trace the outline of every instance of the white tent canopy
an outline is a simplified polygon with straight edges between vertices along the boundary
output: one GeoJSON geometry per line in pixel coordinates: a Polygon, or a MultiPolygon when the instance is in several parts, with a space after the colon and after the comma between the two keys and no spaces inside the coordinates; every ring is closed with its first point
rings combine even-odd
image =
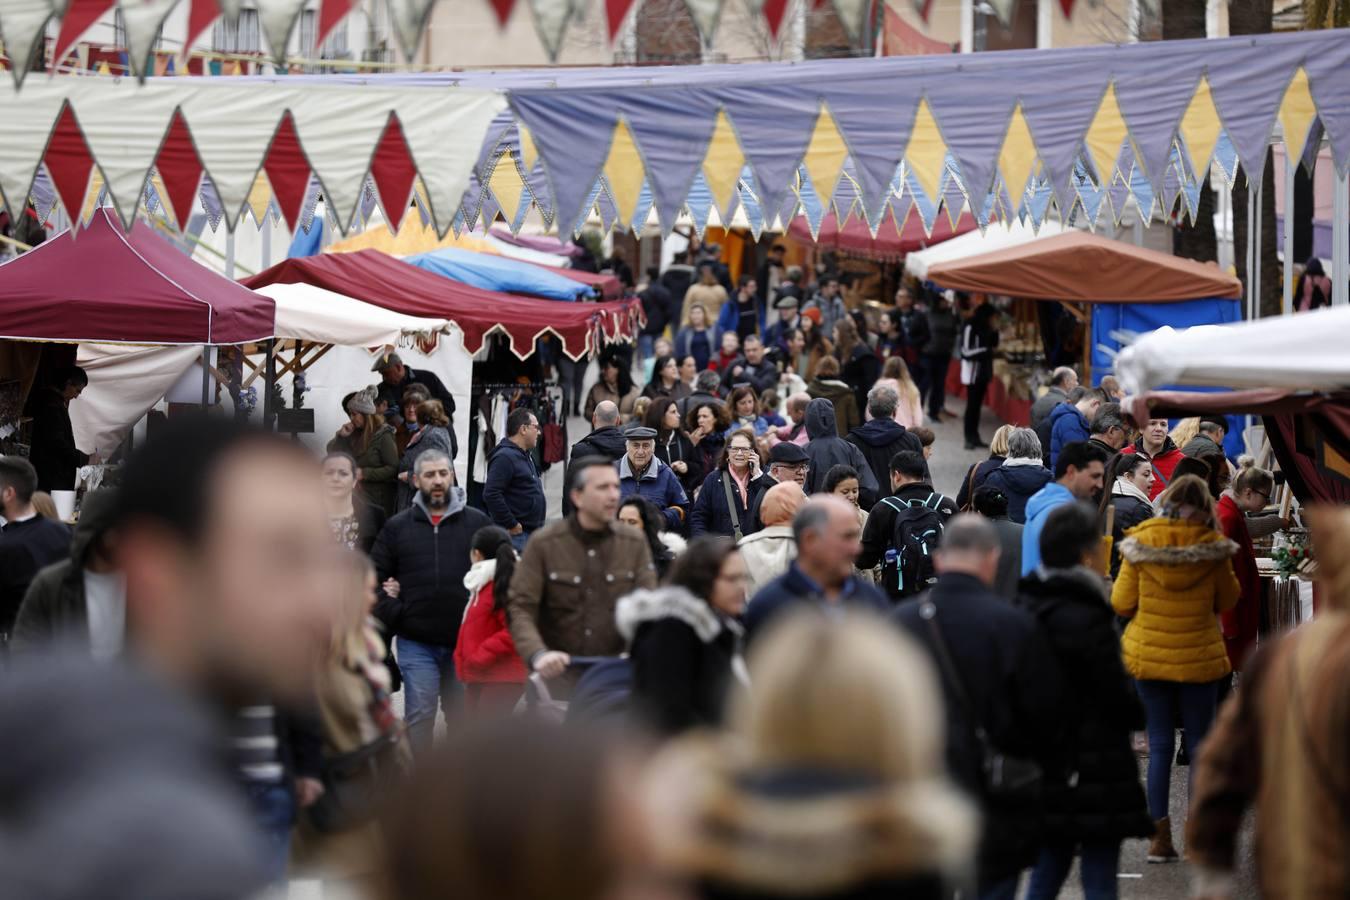
{"type": "Polygon", "coordinates": [[[905,272],[921,280],[926,279],[929,268],[938,264],[971,257],[1027,243],[1042,237],[1048,237],[1059,234],[1066,230],[1065,226],[1048,219],[1035,231],[1029,223],[1015,222],[1008,224],[993,221],[982,233],[976,230],[939,243],[925,249],[909,253],[905,259],[905,272]]]}
{"type": "Polygon", "coordinates": [[[1299,315],[1224,325],[1197,326],[1181,330],[1165,327],[1147,334],[1121,352],[1114,365],[1125,391],[1135,395],[1164,385],[1225,387],[1235,389],[1265,388],[1331,390],[1350,388],[1350,307],[1336,307],[1299,315]]]}
{"type": "Polygon", "coordinates": [[[276,306],[276,337],[343,346],[376,347],[388,344],[397,346],[404,337],[429,337],[434,334],[448,332],[452,326],[448,320],[409,316],[311,285],[302,283],[276,283],[259,287],[256,292],[274,299],[276,306]]]}

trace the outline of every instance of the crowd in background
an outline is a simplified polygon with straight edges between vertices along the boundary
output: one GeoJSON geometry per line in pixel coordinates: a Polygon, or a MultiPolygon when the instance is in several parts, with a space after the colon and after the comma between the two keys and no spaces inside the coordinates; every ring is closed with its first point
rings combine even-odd
{"type": "MultiPolygon", "coordinates": [[[[237,897],[306,872],[372,897],[992,898],[1057,897],[1076,858],[1086,897],[1115,898],[1122,842],[1145,838],[1150,863],[1178,861],[1170,782],[1178,725],[1191,773],[1185,847],[1204,897],[1231,895],[1237,822],[1255,804],[1259,880],[1269,896],[1342,897],[1350,884],[1346,824],[1347,597],[1344,567],[1329,559],[1327,613],[1290,636],[1257,645],[1259,597],[1252,538],[1287,523],[1265,514],[1276,479],[1246,458],[1228,461],[1224,419],[1131,424],[1113,382],[1081,386],[1073,369],[1056,370],[1027,427],[1002,426],[952,498],[936,491],[929,471],[947,371],[956,357],[976,414],[965,418],[967,447],[985,446],[975,428],[998,334],[992,305],[903,292],[873,321],[847,302],[837,275],[821,272],[813,286],[774,249],[761,272],[731,286],[715,260],[694,255],[645,283],[646,329],[638,345],[601,352],[596,384],[572,397],[593,427],[570,451],[562,517],[553,520],[534,456],[541,423],[528,407],[510,412],[475,506],[454,473],[453,403],[438,380],[388,355],[375,362],[382,381],[343,400],[350,417],[319,462],[297,445],[215,420],[172,423],[124,464],[116,486],[86,495],[75,531],[36,512],[39,468],[0,456],[0,543],[10,670],[0,695],[8,840],[0,851],[14,896],[237,897]]],[[[1314,524],[1332,545],[1346,529],[1340,510],[1314,524]]]]}

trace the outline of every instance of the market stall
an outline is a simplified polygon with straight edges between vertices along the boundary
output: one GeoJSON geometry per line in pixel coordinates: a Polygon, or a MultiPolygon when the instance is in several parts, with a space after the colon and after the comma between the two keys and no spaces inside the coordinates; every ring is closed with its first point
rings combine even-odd
{"type": "MultiPolygon", "coordinates": [[[[975,294],[1017,298],[1019,302],[1052,301],[1076,320],[1083,332],[1082,363],[1095,384],[1108,373],[1123,336],[1147,332],[1167,324],[1183,326],[1229,322],[1240,319],[1241,282],[1214,266],[1171,256],[1076,230],[1038,239],[980,255],[938,263],[928,269],[928,279],[939,286],[975,294]]],[[[999,341],[1002,359],[997,360],[986,403],[1006,422],[1028,424],[1035,383],[1046,367],[1039,352],[1043,345],[1040,320],[1033,305],[1023,307],[999,341]]],[[[955,361],[948,387],[954,393],[963,394],[955,361]]]]}
{"type": "Polygon", "coordinates": [[[905,273],[920,280],[927,280],[930,268],[938,264],[951,262],[1020,245],[1042,238],[1056,235],[1065,231],[1065,227],[1058,222],[1050,221],[1043,222],[1038,228],[1027,222],[1014,221],[1009,223],[993,222],[981,231],[970,231],[934,245],[914,250],[905,256],[904,265],[905,273]]]}
{"type": "Polygon", "coordinates": [[[444,248],[405,257],[404,261],[426,271],[481,289],[532,296],[546,299],[572,301],[591,292],[590,288],[578,281],[565,277],[558,271],[489,254],[454,248],[444,248]]]}
{"type": "Polygon", "coordinates": [[[841,225],[839,217],[833,211],[826,213],[814,235],[805,215],[795,216],[788,225],[787,236],[796,241],[823,250],[833,251],[878,262],[899,263],[909,254],[944,243],[958,236],[973,232],[977,229],[977,222],[969,213],[961,213],[954,226],[948,215],[938,215],[929,230],[919,215],[909,215],[898,229],[889,215],[873,235],[866,221],[858,216],[846,217],[841,225]]]}

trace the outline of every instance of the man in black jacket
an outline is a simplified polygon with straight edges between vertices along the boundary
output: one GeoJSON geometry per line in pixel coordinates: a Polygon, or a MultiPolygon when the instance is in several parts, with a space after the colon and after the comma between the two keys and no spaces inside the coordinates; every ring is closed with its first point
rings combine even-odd
{"type": "Polygon", "coordinates": [[[519,407],[507,417],[507,436],[502,438],[490,455],[483,493],[483,502],[493,522],[509,532],[517,551],[521,551],[530,533],[543,525],[547,509],[540,476],[531,454],[539,439],[540,429],[537,417],[527,408],[519,407]]]}
{"type": "Polygon", "coordinates": [[[70,366],[57,372],[50,386],[45,387],[36,392],[31,402],[32,434],[30,457],[38,477],[38,488],[45,491],[74,490],[76,469],[91,462],[91,457],[76,446],[68,406],[73,400],[77,399],[88,384],[88,375],[78,366],[70,366]]]}
{"type": "Polygon", "coordinates": [[[65,524],[41,517],[32,504],[32,498],[37,488],[38,477],[33,465],[21,457],[0,456],[0,512],[6,523],[0,531],[0,646],[7,639],[21,603],[33,579],[41,568],[57,562],[68,554],[71,540],[70,530],[65,524]]]}
{"type": "Polygon", "coordinates": [[[579,459],[590,456],[601,456],[617,462],[626,452],[625,436],[619,427],[620,415],[618,407],[614,402],[606,400],[597,404],[592,415],[593,430],[587,435],[572,446],[568,459],[579,459]]]}
{"type": "MultiPolygon", "coordinates": [[[[675,314],[673,295],[667,287],[661,282],[659,268],[654,266],[647,268],[647,284],[639,294],[646,321],[639,338],[639,346],[640,358],[645,360],[651,357],[655,340],[663,335],[675,314]]],[[[677,321],[674,327],[678,330],[679,325],[677,321]]]]}
{"type": "Polygon", "coordinates": [[[888,481],[891,487],[891,495],[878,501],[870,511],[862,536],[862,549],[857,561],[858,570],[865,571],[883,563],[883,588],[894,602],[911,595],[912,591],[901,592],[894,558],[887,560],[888,551],[895,550],[894,537],[896,517],[899,510],[911,504],[924,504],[935,510],[945,522],[959,511],[954,501],[937,492],[928,481],[926,463],[921,452],[903,451],[894,456],[889,464],[888,481]]]}
{"type": "Polygon", "coordinates": [[[452,657],[468,596],[462,580],[470,567],[469,552],[474,532],[492,522],[479,510],[466,506],[464,490],[453,484],[453,471],[446,453],[430,449],[418,457],[415,466],[418,491],[411,508],[392,517],[381,532],[371,554],[382,589],[374,612],[396,639],[398,660],[405,687],[405,713],[411,745],[419,754],[430,750],[438,705],[449,717],[458,689],[452,657]]]}
{"type": "Polygon", "coordinates": [[[764,343],[759,334],[750,334],[744,338],[742,346],[742,355],[738,357],[727,367],[722,380],[722,390],[728,392],[737,385],[748,384],[754,388],[757,394],[762,395],[765,391],[776,388],[779,380],[779,372],[773,362],[767,359],[764,343]]]}
{"type": "Polygon", "coordinates": [[[897,392],[888,385],[876,385],[867,394],[867,409],[871,419],[861,426],[852,429],[846,439],[858,447],[865,458],[879,485],[886,484],[889,478],[891,460],[898,452],[907,451],[922,453],[922,445],[918,437],[894,420],[894,415],[899,402],[897,392]]]}
{"type": "Polygon", "coordinates": [[[437,375],[428,370],[417,370],[405,365],[397,353],[378,356],[370,371],[380,373],[382,380],[376,398],[377,408],[380,403],[385,403],[385,411],[381,412],[388,418],[397,418],[401,407],[404,392],[410,385],[419,384],[425,386],[433,399],[440,400],[446,414],[452,421],[450,432],[454,434],[453,419],[456,408],[453,397],[437,375]]]}
{"type": "Polygon", "coordinates": [[[995,803],[987,796],[982,769],[985,754],[975,736],[976,725],[981,726],[998,752],[1050,766],[1058,736],[1062,679],[1052,651],[1033,617],[991,592],[1000,550],[999,536],[990,522],[972,514],[954,517],[948,525],[936,561],[939,581],[925,594],[896,608],[895,621],[930,650],[946,696],[948,771],[982,808],[985,823],[978,856],[978,897],[993,900],[1013,900],[1021,870],[1035,862],[1041,845],[1041,812],[1038,804],[995,803]],[[952,662],[945,665],[939,638],[952,662]]]}

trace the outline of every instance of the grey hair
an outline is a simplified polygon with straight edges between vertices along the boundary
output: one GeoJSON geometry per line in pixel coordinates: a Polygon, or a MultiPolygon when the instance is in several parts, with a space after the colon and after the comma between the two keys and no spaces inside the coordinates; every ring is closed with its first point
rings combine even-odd
{"type": "Polygon", "coordinates": [[[984,554],[1000,551],[1001,547],[998,531],[989,519],[974,513],[964,513],[953,517],[947,524],[943,533],[939,552],[978,552],[984,554]]]}
{"type": "Polygon", "coordinates": [[[1038,436],[1031,428],[1016,428],[1007,436],[1008,450],[1008,458],[1043,459],[1043,449],[1038,436]]]}
{"type": "Polygon", "coordinates": [[[898,406],[899,399],[897,391],[888,385],[876,385],[867,394],[867,409],[873,419],[888,419],[893,418],[898,406]]]}
{"type": "Polygon", "coordinates": [[[1062,366],[1055,369],[1052,373],[1050,381],[1051,385],[1058,386],[1063,386],[1071,376],[1076,378],[1076,372],[1072,367],[1062,366]]]}
{"type": "Polygon", "coordinates": [[[715,393],[720,383],[720,379],[716,371],[706,370],[698,375],[695,382],[695,386],[696,390],[706,393],[715,393]]]}
{"type": "Polygon", "coordinates": [[[448,454],[442,450],[434,448],[428,448],[417,455],[414,464],[414,470],[415,474],[420,475],[425,464],[431,462],[442,462],[449,466],[452,462],[448,454]]]}
{"type": "Polygon", "coordinates": [[[1120,407],[1116,404],[1106,404],[1100,410],[1093,420],[1090,427],[1091,434],[1098,435],[1104,435],[1114,428],[1124,429],[1125,425],[1119,411],[1120,407]]]}
{"type": "Polygon", "coordinates": [[[827,529],[829,521],[829,508],[826,504],[808,502],[801,508],[793,519],[792,526],[794,541],[800,545],[803,536],[808,532],[819,533],[827,529]]]}
{"type": "Polygon", "coordinates": [[[612,401],[605,400],[598,403],[593,412],[594,423],[597,427],[606,426],[612,426],[618,424],[620,417],[620,412],[618,406],[612,401]]]}

